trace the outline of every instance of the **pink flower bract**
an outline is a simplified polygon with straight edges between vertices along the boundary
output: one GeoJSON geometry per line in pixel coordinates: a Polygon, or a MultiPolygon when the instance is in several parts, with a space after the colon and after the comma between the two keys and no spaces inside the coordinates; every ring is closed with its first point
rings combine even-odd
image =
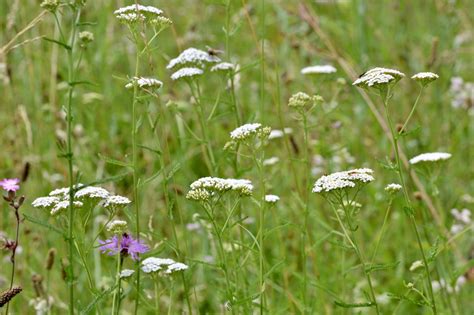
{"type": "Polygon", "coordinates": [[[17,178],[9,179],[7,178],[0,181],[0,186],[6,191],[11,191],[15,192],[21,187],[19,186],[20,180],[17,178]]]}

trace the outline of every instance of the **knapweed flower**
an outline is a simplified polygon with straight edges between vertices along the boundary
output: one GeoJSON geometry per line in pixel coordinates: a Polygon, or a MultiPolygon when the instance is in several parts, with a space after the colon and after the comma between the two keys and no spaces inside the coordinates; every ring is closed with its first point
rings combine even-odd
{"type": "Polygon", "coordinates": [[[409,160],[409,163],[413,165],[420,163],[431,162],[435,162],[447,160],[453,156],[449,153],[441,152],[432,152],[430,153],[424,153],[414,157],[409,160]]]}
{"type": "Polygon", "coordinates": [[[394,194],[398,192],[402,189],[402,186],[400,184],[392,183],[390,184],[389,184],[385,187],[385,191],[391,194],[394,194]]]}
{"type": "Polygon", "coordinates": [[[135,272],[134,270],[128,269],[123,269],[120,273],[120,278],[123,279],[131,277],[135,272]]]}
{"type": "Polygon", "coordinates": [[[10,192],[15,192],[20,188],[19,183],[20,183],[20,179],[16,178],[10,179],[7,178],[0,181],[0,187],[2,187],[5,191],[10,192]]]}
{"type": "MultiPolygon", "coordinates": [[[[56,216],[60,214],[64,211],[69,208],[70,204],[70,201],[68,200],[62,200],[64,201],[57,202],[53,207],[50,212],[50,213],[52,216],[56,216]]],[[[83,203],[79,201],[73,201],[73,207],[76,208],[81,208],[83,205],[83,203]]]]}
{"type": "Polygon", "coordinates": [[[234,71],[235,69],[235,65],[231,63],[227,62],[222,62],[215,65],[211,68],[211,72],[219,72],[217,71],[226,72],[234,71]]]}
{"type": "Polygon", "coordinates": [[[252,139],[256,137],[263,139],[267,138],[271,132],[271,127],[264,127],[259,123],[252,123],[250,124],[246,124],[239,127],[234,130],[230,133],[230,138],[235,141],[239,142],[243,142],[252,139]]]}
{"type": "Polygon", "coordinates": [[[288,106],[299,110],[305,108],[310,108],[318,103],[324,102],[322,97],[318,95],[310,96],[307,94],[303,92],[299,92],[297,93],[292,95],[289,100],[288,102],[288,106]]]}
{"type": "Polygon", "coordinates": [[[301,74],[305,75],[310,74],[329,74],[334,73],[338,70],[336,68],[331,65],[314,65],[316,66],[312,66],[306,67],[301,70],[301,74]]]}
{"type": "Polygon", "coordinates": [[[138,255],[145,253],[149,251],[149,247],[144,243],[140,240],[135,240],[133,237],[126,233],[123,233],[122,236],[114,236],[110,239],[104,240],[106,241],[99,240],[100,247],[99,248],[102,252],[107,254],[111,256],[119,254],[124,257],[129,256],[134,260],[138,260],[138,255]]]}
{"type": "Polygon", "coordinates": [[[107,225],[107,231],[117,235],[120,235],[124,233],[127,229],[128,225],[126,221],[120,220],[114,220],[107,225]]]}
{"type": "Polygon", "coordinates": [[[193,78],[193,77],[202,75],[204,73],[202,69],[191,67],[186,67],[178,70],[171,75],[171,79],[175,81],[183,78],[193,78]]]}
{"type": "Polygon", "coordinates": [[[331,192],[337,190],[356,187],[356,185],[368,183],[374,180],[374,177],[372,176],[373,170],[366,168],[356,169],[352,170],[333,173],[329,175],[322,176],[316,181],[312,190],[315,193],[320,193],[331,192]]]}
{"type": "Polygon", "coordinates": [[[353,85],[366,88],[373,87],[379,88],[388,84],[397,82],[405,76],[405,74],[397,70],[385,68],[378,67],[370,70],[361,75],[358,79],[353,82],[353,85]]]}
{"type": "Polygon", "coordinates": [[[265,195],[265,202],[269,203],[274,204],[280,200],[280,197],[276,195],[274,195],[268,194],[270,195],[265,195]]]}
{"type": "Polygon", "coordinates": [[[141,77],[133,77],[125,86],[125,88],[130,89],[134,87],[135,85],[142,89],[146,90],[147,89],[159,89],[162,87],[163,83],[159,80],[153,78],[141,77]]]}
{"type": "Polygon", "coordinates": [[[205,177],[197,180],[193,182],[190,186],[191,190],[187,193],[186,198],[191,200],[198,201],[206,201],[208,200],[217,193],[221,194],[230,191],[238,192],[237,193],[242,196],[250,196],[253,190],[253,186],[250,180],[242,179],[226,179],[215,177],[205,177]]]}
{"type": "Polygon", "coordinates": [[[437,80],[440,77],[436,74],[431,72],[421,72],[412,76],[411,79],[412,79],[418,82],[423,86],[425,86],[433,81],[437,80]]]}
{"type": "Polygon", "coordinates": [[[169,69],[184,67],[192,67],[203,68],[209,64],[213,64],[221,62],[220,58],[214,55],[212,55],[207,52],[194,48],[189,48],[181,52],[179,56],[171,60],[168,64],[166,68],[169,69]]]}

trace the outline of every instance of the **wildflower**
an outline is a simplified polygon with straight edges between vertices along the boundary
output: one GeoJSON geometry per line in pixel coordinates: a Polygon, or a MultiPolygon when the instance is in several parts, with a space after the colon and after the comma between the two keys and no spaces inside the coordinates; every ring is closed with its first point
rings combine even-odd
{"type": "Polygon", "coordinates": [[[311,107],[317,104],[318,103],[323,101],[322,97],[318,95],[310,96],[307,94],[303,92],[298,92],[290,97],[288,104],[289,107],[292,107],[298,109],[306,108],[311,107]]]}
{"type": "Polygon", "coordinates": [[[111,222],[110,222],[107,227],[107,231],[112,233],[118,235],[122,234],[127,229],[128,225],[126,221],[120,220],[115,220],[111,222]]]}
{"type": "Polygon", "coordinates": [[[253,187],[250,180],[242,179],[226,179],[214,177],[205,177],[197,180],[190,185],[191,190],[200,189],[205,189],[211,191],[220,192],[220,193],[232,190],[238,192],[242,194],[251,194],[253,187]]]}
{"type": "Polygon", "coordinates": [[[189,48],[182,52],[179,56],[171,60],[168,64],[166,68],[171,69],[178,67],[193,67],[202,68],[209,64],[217,63],[221,62],[220,58],[214,55],[212,55],[207,52],[194,48],[189,48]]]}
{"type": "Polygon", "coordinates": [[[49,313],[50,309],[50,307],[53,301],[52,297],[49,298],[49,302],[47,299],[41,297],[37,297],[29,301],[29,306],[33,306],[36,315],[45,315],[49,313]]]}
{"type": "Polygon", "coordinates": [[[51,209],[60,201],[60,198],[56,197],[46,196],[48,197],[40,197],[36,199],[32,202],[32,206],[36,208],[51,209]]]}
{"type": "Polygon", "coordinates": [[[125,88],[130,89],[134,87],[136,84],[139,88],[144,89],[151,89],[151,88],[155,89],[159,89],[162,87],[163,83],[159,80],[153,78],[141,77],[133,77],[125,86],[125,88]]]}
{"type": "Polygon", "coordinates": [[[361,169],[356,169],[347,171],[339,172],[334,173],[320,177],[315,183],[312,191],[315,193],[319,193],[330,192],[336,190],[355,187],[358,184],[364,184],[370,182],[374,180],[373,175],[372,177],[373,170],[366,168],[361,169]]]}
{"type": "Polygon", "coordinates": [[[178,262],[176,262],[174,263],[168,266],[168,267],[166,271],[164,272],[167,274],[172,274],[177,272],[186,270],[189,268],[186,264],[178,262]]]}
{"type": "Polygon", "coordinates": [[[190,78],[201,75],[203,74],[203,70],[202,70],[198,68],[192,68],[184,67],[186,68],[182,68],[172,74],[171,77],[172,80],[176,80],[184,78],[190,78]]]}
{"type": "Polygon", "coordinates": [[[397,82],[405,76],[405,74],[397,70],[377,67],[370,70],[361,75],[357,80],[353,82],[353,85],[362,87],[367,88],[372,87],[376,87],[376,88],[384,86],[388,84],[397,82]]]}
{"type": "Polygon", "coordinates": [[[115,196],[110,196],[105,199],[105,201],[103,204],[104,207],[108,209],[114,210],[118,208],[123,207],[131,203],[131,201],[126,197],[118,195],[113,195],[115,196]]]}
{"type": "Polygon", "coordinates": [[[226,62],[222,62],[215,65],[211,68],[211,72],[215,72],[219,71],[226,72],[230,72],[235,70],[235,65],[231,63],[226,62]]]}
{"type": "Polygon", "coordinates": [[[280,200],[280,197],[276,195],[274,195],[268,194],[270,195],[265,195],[265,202],[269,203],[274,204],[280,200]]]}
{"type": "Polygon", "coordinates": [[[391,194],[395,194],[401,190],[402,188],[402,186],[398,184],[394,183],[390,183],[392,184],[388,184],[385,188],[385,191],[391,194]]]}
{"type": "Polygon", "coordinates": [[[59,5],[59,1],[57,0],[44,0],[40,5],[40,7],[46,10],[51,12],[55,12],[57,8],[59,5]]]}
{"type": "Polygon", "coordinates": [[[120,278],[122,279],[131,277],[135,272],[134,270],[128,269],[123,269],[120,273],[120,278]]]}
{"type": "Polygon", "coordinates": [[[420,260],[416,260],[418,261],[414,261],[408,270],[412,272],[421,267],[423,267],[423,262],[420,260]]]}
{"type": "Polygon", "coordinates": [[[85,46],[91,42],[94,41],[94,34],[88,31],[83,31],[78,34],[80,40],[84,46],[85,46]]]}
{"type": "Polygon", "coordinates": [[[432,82],[436,80],[440,77],[436,74],[431,72],[421,72],[412,76],[411,79],[412,79],[418,82],[423,86],[425,86],[432,82]]]}
{"type": "Polygon", "coordinates": [[[471,224],[471,213],[468,209],[464,209],[461,211],[455,208],[451,210],[451,213],[455,221],[454,223],[451,227],[450,232],[454,235],[459,233],[465,229],[465,228],[471,224]]]}
{"type": "Polygon", "coordinates": [[[277,157],[271,157],[269,158],[264,160],[263,163],[264,166],[269,166],[277,164],[279,162],[279,158],[277,157]]]}
{"type": "Polygon", "coordinates": [[[169,18],[161,16],[154,17],[156,18],[151,19],[149,23],[154,26],[157,26],[161,28],[162,29],[164,29],[174,23],[169,18]]]}
{"type": "Polygon", "coordinates": [[[140,240],[135,240],[133,237],[126,233],[123,233],[121,237],[114,236],[110,239],[103,241],[99,239],[99,244],[101,245],[99,249],[104,253],[106,253],[111,256],[116,255],[119,253],[125,257],[130,255],[133,260],[138,260],[138,255],[147,252],[150,248],[140,240]]]}
{"type": "Polygon", "coordinates": [[[141,21],[150,23],[164,12],[156,7],[150,6],[146,6],[138,4],[133,4],[128,6],[117,9],[114,14],[118,20],[124,23],[132,24],[136,22],[141,21]]]}
{"type": "Polygon", "coordinates": [[[436,162],[440,161],[447,160],[453,156],[449,153],[441,152],[434,152],[430,153],[424,153],[414,157],[408,161],[413,165],[422,162],[436,162]]]}
{"type": "Polygon", "coordinates": [[[314,65],[316,66],[312,66],[306,67],[301,70],[301,74],[305,75],[308,74],[329,74],[334,73],[338,70],[336,68],[331,65],[314,65]]]}
{"type": "MultiPolygon", "coordinates": [[[[49,196],[55,196],[61,198],[69,198],[69,187],[65,187],[63,188],[55,189],[49,193],[49,196]]],[[[84,186],[83,184],[79,183],[73,186],[73,190],[76,190],[84,186]]]]}
{"type": "Polygon", "coordinates": [[[454,77],[451,79],[450,92],[451,96],[452,94],[451,107],[458,109],[464,109],[468,110],[468,114],[473,115],[474,113],[474,82],[466,82],[460,77],[454,77]]]}
{"type": "Polygon", "coordinates": [[[267,138],[271,132],[271,128],[269,127],[264,127],[259,123],[253,123],[251,124],[246,124],[239,127],[232,131],[230,134],[231,139],[235,141],[246,141],[251,139],[256,136],[260,138],[267,138]]]}
{"type": "Polygon", "coordinates": [[[197,201],[206,201],[210,199],[214,194],[213,192],[209,192],[208,190],[204,189],[193,189],[188,192],[186,196],[187,199],[197,201]]]}
{"type": "MultiPolygon", "coordinates": [[[[60,214],[65,210],[69,208],[70,202],[69,200],[62,200],[64,201],[60,201],[55,204],[50,213],[52,216],[56,216],[60,214]]],[[[75,208],[79,208],[83,206],[83,203],[79,201],[74,201],[73,203],[73,207],[75,208]]]]}
{"type": "Polygon", "coordinates": [[[271,131],[268,137],[269,140],[278,138],[282,138],[284,136],[285,132],[281,130],[275,129],[276,130],[271,130],[271,131]]]}
{"type": "Polygon", "coordinates": [[[438,281],[436,280],[432,281],[432,285],[433,291],[437,292],[438,291],[442,288],[443,288],[449,293],[458,293],[463,285],[465,284],[467,279],[463,276],[461,276],[456,279],[454,286],[449,284],[445,279],[441,279],[438,281]]]}
{"type": "Polygon", "coordinates": [[[80,200],[91,199],[106,199],[108,198],[110,194],[106,189],[99,187],[92,186],[88,186],[84,188],[82,188],[75,193],[74,197],[80,200]]]}
{"type": "Polygon", "coordinates": [[[176,263],[173,259],[165,258],[164,258],[151,257],[144,259],[141,264],[143,264],[141,268],[143,272],[148,273],[154,273],[159,271],[163,269],[163,266],[168,266],[173,264],[176,263]]]}
{"type": "Polygon", "coordinates": [[[20,183],[20,179],[16,178],[10,179],[7,178],[0,181],[0,187],[2,187],[5,191],[10,192],[15,192],[20,188],[19,183],[20,183]]]}

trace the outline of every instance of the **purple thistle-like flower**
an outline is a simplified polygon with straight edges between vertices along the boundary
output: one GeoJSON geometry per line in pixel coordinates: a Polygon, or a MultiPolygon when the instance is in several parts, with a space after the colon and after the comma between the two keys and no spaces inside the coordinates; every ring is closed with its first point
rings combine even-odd
{"type": "Polygon", "coordinates": [[[9,179],[7,178],[0,181],[0,185],[5,191],[9,192],[10,191],[15,192],[21,187],[19,186],[20,180],[17,178],[9,179]]]}
{"type": "Polygon", "coordinates": [[[133,260],[138,260],[138,255],[147,252],[150,248],[140,240],[136,240],[131,236],[125,233],[120,237],[120,240],[118,236],[114,236],[110,239],[103,241],[99,240],[100,247],[98,248],[103,252],[101,253],[106,253],[111,256],[116,255],[119,253],[123,256],[127,256],[130,255],[133,260]]]}

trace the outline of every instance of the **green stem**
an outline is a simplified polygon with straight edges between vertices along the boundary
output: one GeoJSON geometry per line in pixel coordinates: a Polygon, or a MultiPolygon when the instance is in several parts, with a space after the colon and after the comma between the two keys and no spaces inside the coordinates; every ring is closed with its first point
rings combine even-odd
{"type": "MultiPolygon", "coordinates": [[[[386,116],[389,127],[391,134],[392,139],[391,139],[395,153],[396,160],[397,164],[397,172],[401,183],[406,205],[410,211],[412,211],[412,206],[402,172],[402,168],[401,161],[399,154],[398,137],[395,133],[392,120],[388,110],[388,101],[390,92],[389,90],[383,99],[385,111],[386,116]]],[[[428,264],[424,251],[414,216],[411,212],[408,214],[411,223],[416,235],[418,245],[423,261],[425,271],[427,278],[429,292],[431,300],[431,307],[434,314],[436,315],[437,311],[432,287],[431,280],[430,272],[428,264]]]]}
{"type": "Polygon", "coordinates": [[[384,217],[383,224],[381,228],[379,236],[371,259],[371,263],[374,263],[378,250],[380,243],[385,233],[385,228],[388,221],[388,219],[390,212],[393,200],[393,198],[391,197],[387,208],[386,213],[384,217]]]}
{"type": "Polygon", "coordinates": [[[399,134],[402,134],[415,111],[419,100],[422,94],[423,90],[424,87],[422,86],[414,104],[409,114],[409,115],[406,120],[399,132],[399,134]]]}
{"type": "Polygon", "coordinates": [[[258,234],[259,238],[259,286],[260,308],[260,314],[263,314],[265,306],[265,283],[264,254],[264,239],[265,207],[266,203],[265,198],[265,183],[263,165],[264,154],[263,145],[263,141],[258,149],[261,152],[254,153],[254,157],[257,167],[261,194],[260,198],[259,217],[259,230],[258,234]],[[258,157],[255,155],[258,154],[258,157]]]}
{"type": "Polygon", "coordinates": [[[301,246],[303,281],[303,289],[302,293],[303,301],[303,313],[306,314],[307,306],[307,265],[306,245],[308,236],[309,214],[309,196],[311,167],[309,155],[309,131],[306,112],[302,112],[301,114],[303,122],[304,138],[304,143],[305,173],[306,171],[305,178],[306,178],[304,196],[305,203],[304,216],[304,228],[302,231],[302,241],[301,246]]]}
{"type": "Polygon", "coordinates": [[[117,254],[116,276],[115,283],[116,289],[115,289],[113,297],[112,312],[113,315],[118,315],[119,313],[119,307],[120,301],[119,303],[120,298],[121,280],[120,276],[121,270],[122,259],[121,254],[119,251],[117,254]]]}

